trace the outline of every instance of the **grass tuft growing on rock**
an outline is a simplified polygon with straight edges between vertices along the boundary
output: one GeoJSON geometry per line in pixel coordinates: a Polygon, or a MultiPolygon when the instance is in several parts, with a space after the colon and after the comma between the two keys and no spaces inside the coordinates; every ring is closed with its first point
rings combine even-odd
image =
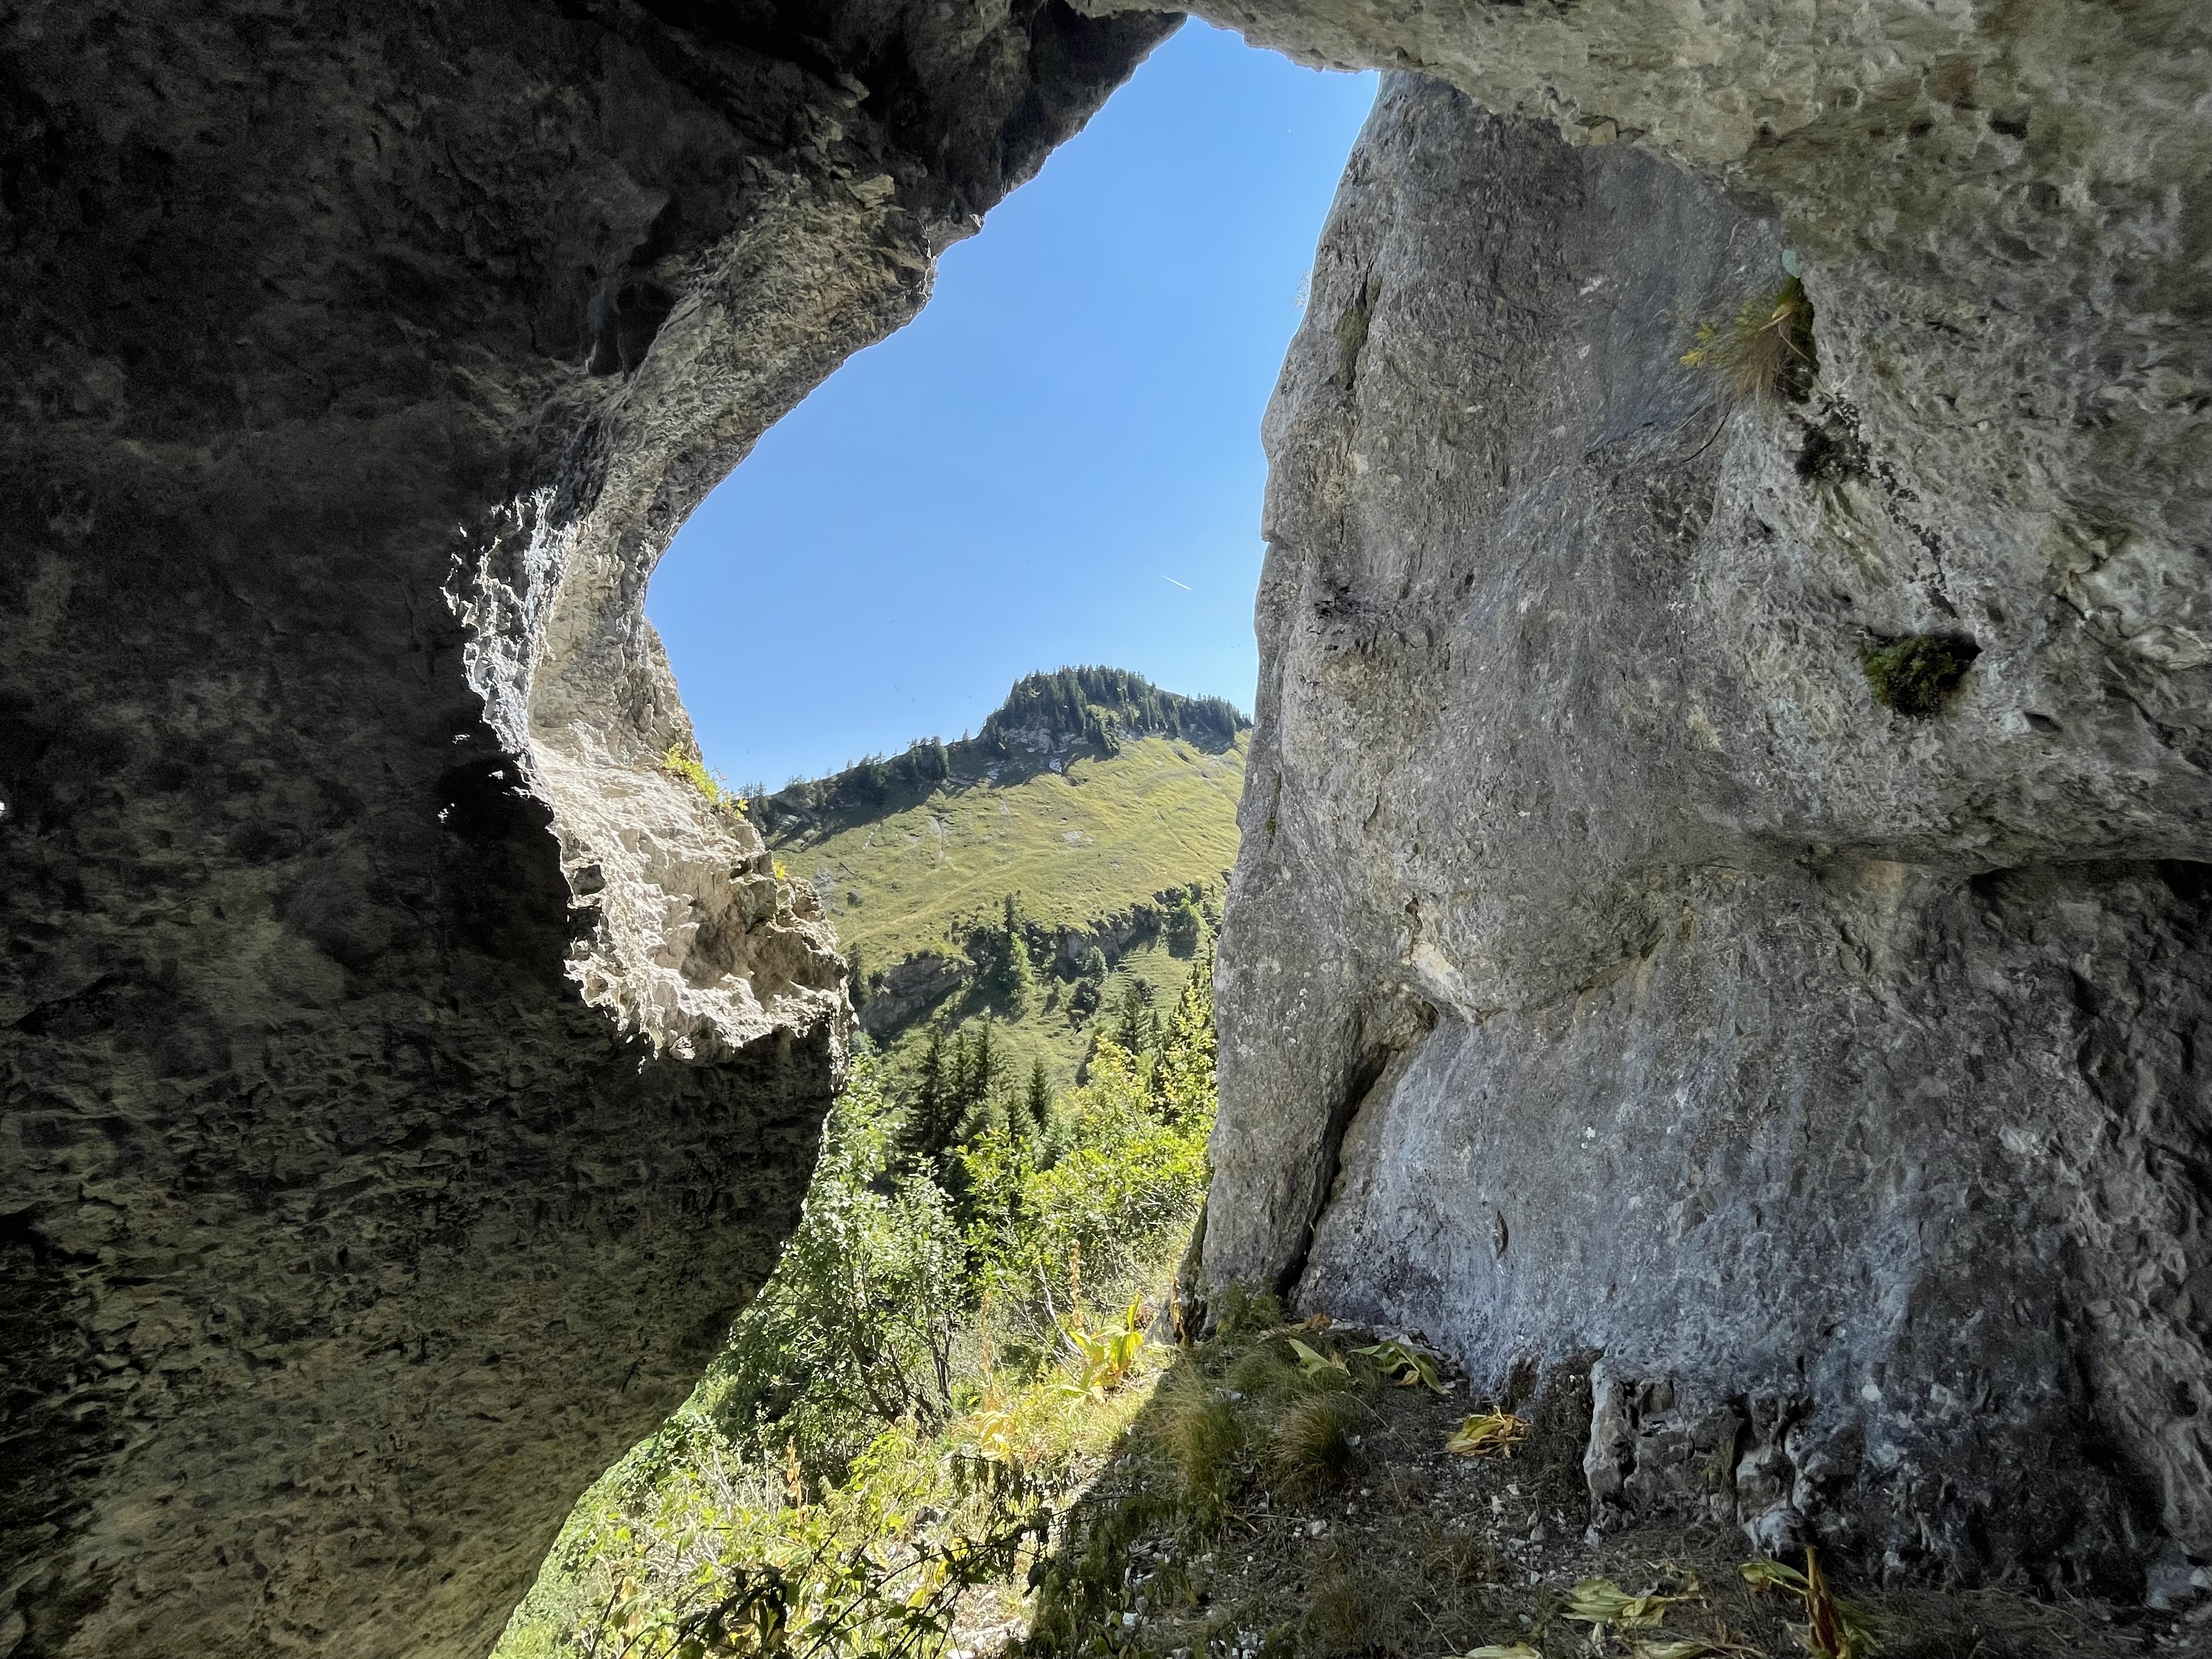
{"type": "Polygon", "coordinates": [[[1793,274],[1777,290],[1747,300],[1734,317],[1723,322],[1706,322],[1697,328],[1693,346],[1681,358],[1685,363],[1711,370],[1735,401],[1804,400],[1818,372],[1812,305],[1798,276],[1793,274]]]}
{"type": "Polygon", "coordinates": [[[1861,653],[1862,668],[1876,702],[1915,720],[1928,718],[1938,712],[1947,697],[1957,689],[1980,649],[1971,639],[1919,633],[1869,646],[1861,653]]]}

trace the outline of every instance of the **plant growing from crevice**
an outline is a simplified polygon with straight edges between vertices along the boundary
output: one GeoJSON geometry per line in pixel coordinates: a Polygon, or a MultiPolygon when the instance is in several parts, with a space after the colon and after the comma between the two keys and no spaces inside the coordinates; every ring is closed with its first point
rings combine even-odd
{"type": "Polygon", "coordinates": [[[1871,643],[1861,650],[1861,665],[1875,702],[1909,718],[1923,719],[1933,716],[1960,684],[1980,650],[1975,641],[1963,636],[1918,634],[1871,643]]]}
{"type": "Polygon", "coordinates": [[[1682,356],[1682,362],[1707,370],[1717,377],[1732,402],[1803,401],[1818,372],[1813,307],[1794,270],[1778,289],[1747,299],[1732,319],[1698,325],[1692,348],[1682,356]]]}
{"type": "Polygon", "coordinates": [[[686,752],[679,743],[672,743],[660,759],[660,770],[688,783],[714,808],[740,816],[746,814],[748,799],[729,789],[720,778],[709,771],[701,760],[686,752]]]}

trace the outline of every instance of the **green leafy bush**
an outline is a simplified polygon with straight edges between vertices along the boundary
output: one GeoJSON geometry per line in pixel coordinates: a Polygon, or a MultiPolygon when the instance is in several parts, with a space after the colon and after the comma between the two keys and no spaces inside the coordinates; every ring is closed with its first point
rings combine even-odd
{"type": "Polygon", "coordinates": [[[964,1241],[946,1194],[924,1174],[894,1171],[896,1115],[873,1054],[863,1052],[856,1059],[826,1127],[823,1152],[799,1227],[760,1299],[741,1316],[702,1391],[708,1407],[743,1445],[757,1449],[781,1440],[832,1461],[902,1417],[934,1423],[951,1408],[956,1356],[970,1312],[964,1241]]]}
{"type": "Polygon", "coordinates": [[[1102,1042],[1085,1085],[1054,1099],[1040,1070],[1019,1087],[973,1042],[940,1043],[926,1073],[939,1086],[899,1099],[865,1044],[833,1109],[801,1220],[780,1265],[690,1403],[605,1477],[578,1510],[497,1650],[501,1659],[695,1659],[725,1652],[763,1659],[898,1659],[941,1651],[960,1598],[986,1584],[1003,1587],[1046,1547],[1052,1507],[1066,1499],[1082,1456],[1095,1461],[1125,1429],[1158,1363],[1136,1287],[1158,1275],[1203,1204],[1212,1109],[1211,963],[1202,963],[1152,1051],[1138,1055],[1102,1042]]]}
{"type": "Polygon", "coordinates": [[[1204,1195],[1206,1125],[1164,1121],[1152,1111],[1150,1067],[1107,1040],[1091,1060],[1091,1083],[1062,1097],[1058,1108],[1059,1146],[1048,1166],[1036,1146],[995,1125],[963,1154],[968,1199],[975,1217],[969,1240],[980,1279],[1008,1310],[1026,1307],[1056,1322],[1062,1304],[1082,1294],[1085,1280],[1117,1291],[1187,1232],[1204,1195]]]}

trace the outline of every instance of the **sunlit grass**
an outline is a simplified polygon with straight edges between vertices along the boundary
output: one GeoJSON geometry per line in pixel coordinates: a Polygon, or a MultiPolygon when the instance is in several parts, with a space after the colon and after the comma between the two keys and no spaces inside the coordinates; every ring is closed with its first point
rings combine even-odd
{"type": "Polygon", "coordinates": [[[953,933],[963,922],[994,917],[1005,894],[1019,894],[1024,916],[1051,927],[1079,927],[1192,880],[1218,881],[1236,860],[1237,814],[1249,736],[1218,753],[1166,737],[1127,741],[1114,757],[1074,758],[1063,774],[1009,763],[999,769],[1003,783],[984,777],[949,782],[903,806],[890,801],[880,815],[775,836],[772,842],[801,879],[824,878],[842,947],[878,969],[924,950],[951,950],[953,933]]]}

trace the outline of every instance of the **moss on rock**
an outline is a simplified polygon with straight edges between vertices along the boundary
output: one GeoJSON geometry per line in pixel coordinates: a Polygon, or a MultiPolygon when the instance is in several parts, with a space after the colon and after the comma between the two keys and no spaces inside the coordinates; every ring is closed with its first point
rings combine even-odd
{"type": "Polygon", "coordinates": [[[1928,718],[1937,713],[1946,697],[1956,690],[1980,650],[1973,641],[1960,636],[1916,634],[1865,647],[1860,654],[1863,670],[1876,702],[1911,718],[1928,718]]]}

